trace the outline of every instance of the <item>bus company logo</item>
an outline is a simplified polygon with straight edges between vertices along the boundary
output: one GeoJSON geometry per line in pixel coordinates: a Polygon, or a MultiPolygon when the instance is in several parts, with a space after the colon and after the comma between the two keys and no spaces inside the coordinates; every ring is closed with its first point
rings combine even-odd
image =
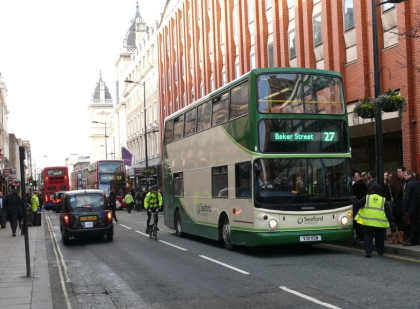
{"type": "Polygon", "coordinates": [[[196,204],[197,208],[197,215],[202,216],[208,216],[208,212],[209,214],[211,211],[211,204],[209,205],[200,203],[202,204],[196,204]]]}
{"type": "Polygon", "coordinates": [[[298,217],[297,219],[297,223],[300,224],[315,224],[319,222],[319,221],[323,221],[323,216],[314,216],[310,217],[298,217]]]}

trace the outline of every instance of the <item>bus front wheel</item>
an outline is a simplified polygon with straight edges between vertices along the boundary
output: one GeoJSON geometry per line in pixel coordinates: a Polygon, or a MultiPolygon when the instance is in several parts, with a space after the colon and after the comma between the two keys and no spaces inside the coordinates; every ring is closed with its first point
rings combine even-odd
{"type": "Polygon", "coordinates": [[[230,251],[234,250],[234,246],[231,242],[231,238],[230,223],[228,218],[227,215],[224,219],[224,222],[222,228],[222,240],[224,245],[226,249],[230,251]]]}
{"type": "Polygon", "coordinates": [[[182,237],[183,235],[182,229],[181,216],[179,211],[177,211],[176,214],[175,219],[176,217],[175,222],[176,234],[178,237],[182,237]]]}

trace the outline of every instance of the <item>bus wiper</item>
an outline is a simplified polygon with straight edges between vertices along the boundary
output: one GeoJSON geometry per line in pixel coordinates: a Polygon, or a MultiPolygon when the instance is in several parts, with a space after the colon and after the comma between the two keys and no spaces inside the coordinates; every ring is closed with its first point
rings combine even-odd
{"type": "Polygon", "coordinates": [[[324,193],[320,192],[322,193],[319,194],[327,200],[331,210],[332,209],[334,208],[334,205],[331,199],[327,197],[324,193]]]}
{"type": "Polygon", "coordinates": [[[282,210],[287,209],[294,200],[298,197],[304,192],[306,191],[302,188],[299,192],[288,201],[284,206],[283,208],[282,206],[282,210]]]}

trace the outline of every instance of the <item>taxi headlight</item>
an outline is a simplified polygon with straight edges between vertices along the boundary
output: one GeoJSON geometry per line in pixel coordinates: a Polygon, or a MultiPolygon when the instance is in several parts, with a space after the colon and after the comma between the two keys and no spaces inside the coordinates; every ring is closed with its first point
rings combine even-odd
{"type": "Polygon", "coordinates": [[[344,225],[348,225],[349,220],[348,219],[347,217],[342,217],[341,220],[341,224],[344,225]]]}
{"type": "Polygon", "coordinates": [[[269,220],[268,224],[270,229],[276,229],[278,226],[278,222],[274,219],[270,219],[272,220],[269,220]]]}

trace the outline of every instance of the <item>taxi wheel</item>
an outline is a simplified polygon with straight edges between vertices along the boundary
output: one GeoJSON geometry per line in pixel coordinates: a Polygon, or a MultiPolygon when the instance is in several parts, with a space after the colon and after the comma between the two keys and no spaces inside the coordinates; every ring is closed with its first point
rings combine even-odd
{"type": "Polygon", "coordinates": [[[113,234],[107,234],[106,237],[107,237],[107,241],[109,242],[113,241],[113,234]]]}
{"type": "Polygon", "coordinates": [[[66,245],[66,246],[70,244],[70,240],[69,237],[62,236],[62,240],[64,245],[66,245]]]}

